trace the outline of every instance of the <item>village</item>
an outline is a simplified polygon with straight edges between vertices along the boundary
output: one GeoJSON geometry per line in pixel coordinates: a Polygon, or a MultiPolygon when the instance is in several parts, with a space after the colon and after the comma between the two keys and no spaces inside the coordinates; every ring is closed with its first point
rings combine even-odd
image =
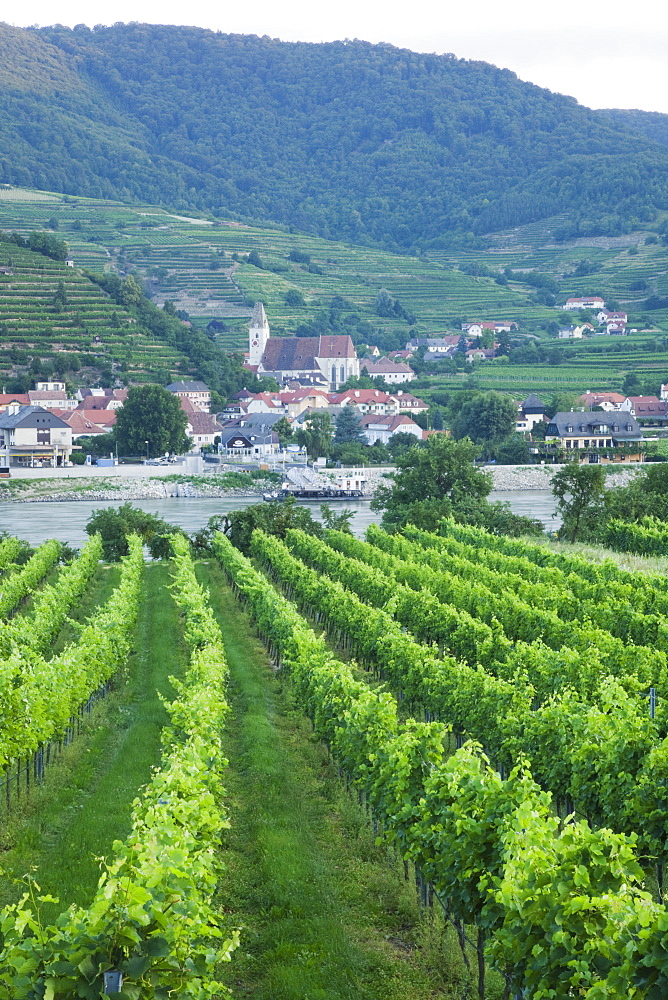
{"type": "MultiPolygon", "coordinates": [[[[184,414],[191,452],[236,462],[305,461],[307,448],[299,442],[299,433],[327,414],[326,425],[334,432],[345,409],[354,415],[351,441],[377,452],[364,456],[365,464],[378,464],[396,458],[396,449],[385,453],[382,448],[396,442],[405,447],[424,441],[432,434],[451,432],[430,415],[430,405],[403,387],[417,378],[409,360],[422,349],[425,362],[464,352],[468,361],[492,357],[499,345],[494,337],[512,332],[518,325],[510,321],[463,323],[462,334],[408,341],[405,349],[381,358],[377,347],[369,345],[360,359],[350,336],[272,337],[264,306],[257,302],[249,325],[249,349],[244,363],[250,374],[272,379],[277,389],[257,392],[241,389],[219,412],[211,413],[211,392],[203,381],[176,381],[164,387],[177,398],[184,414]],[[491,343],[489,347],[469,346],[474,342],[491,343]],[[368,386],[355,385],[366,374],[368,386]]],[[[91,458],[78,455],[96,439],[113,432],[118,412],[127,398],[128,389],[103,387],[81,388],[69,396],[64,381],[39,382],[28,393],[0,393],[0,468],[65,467],[91,458]]],[[[643,461],[645,436],[668,426],[668,385],[663,385],[659,397],[587,392],[576,401],[577,411],[548,413],[548,408],[535,393],[518,402],[515,432],[529,442],[532,461],[554,461],[576,455],[591,463],[643,461]]],[[[626,314],[606,311],[602,298],[568,299],[563,310],[598,309],[597,320],[607,329],[625,325],[626,314]]],[[[108,456],[96,455],[96,465],[113,466],[119,458],[111,451],[108,456]]],[[[147,439],[145,461],[169,461],[169,456],[151,455],[151,442],[147,439]]],[[[568,336],[582,336],[582,326],[568,336]]]]}

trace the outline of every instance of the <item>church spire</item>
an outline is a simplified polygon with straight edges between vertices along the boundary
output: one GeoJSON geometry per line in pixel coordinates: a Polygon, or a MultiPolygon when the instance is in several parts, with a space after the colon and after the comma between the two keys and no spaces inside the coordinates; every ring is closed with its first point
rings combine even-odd
{"type": "Polygon", "coordinates": [[[249,332],[249,364],[253,366],[259,365],[263,355],[266,343],[270,336],[270,330],[264,307],[262,302],[257,302],[254,307],[250,323],[249,332]]]}

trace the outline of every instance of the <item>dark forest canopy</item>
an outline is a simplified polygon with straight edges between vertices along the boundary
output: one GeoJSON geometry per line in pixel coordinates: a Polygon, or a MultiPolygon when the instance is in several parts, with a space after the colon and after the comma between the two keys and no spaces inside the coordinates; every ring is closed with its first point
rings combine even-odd
{"type": "Polygon", "coordinates": [[[668,208],[668,150],[630,127],[578,105],[575,100],[520,81],[513,72],[487,64],[356,41],[317,44],[280,42],[267,37],[228,35],[197,28],[132,24],[107,27],[21,29],[0,25],[3,107],[0,123],[0,181],[69,193],[164,204],[180,209],[282,224],[319,235],[403,250],[443,246],[481,234],[566,212],[592,233],[621,233],[654,219],[657,209],[668,208]]]}

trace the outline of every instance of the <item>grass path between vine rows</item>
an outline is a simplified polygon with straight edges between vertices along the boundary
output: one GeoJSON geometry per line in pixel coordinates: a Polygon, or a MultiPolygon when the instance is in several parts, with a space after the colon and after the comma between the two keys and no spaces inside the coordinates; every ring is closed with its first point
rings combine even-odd
{"type": "Polygon", "coordinates": [[[227,782],[231,826],[222,854],[226,869],[222,875],[219,903],[241,927],[241,946],[221,973],[236,998],[253,996],[253,1000],[418,1000],[461,997],[461,965],[446,934],[420,915],[413,885],[404,882],[399,866],[389,862],[384,849],[376,847],[362,810],[343,789],[323,747],[313,739],[309,721],[295,709],[288,681],[276,676],[260,643],[254,638],[248,616],[235,600],[218,565],[199,563],[198,577],[210,590],[212,604],[223,633],[230,670],[229,696],[232,710],[226,725],[226,750],[230,763],[227,782]]]}
{"type": "MultiPolygon", "coordinates": [[[[8,823],[0,823],[0,867],[6,872],[0,880],[0,906],[13,901],[22,893],[22,885],[15,882],[31,869],[42,889],[61,899],[47,916],[52,916],[71,903],[89,905],[99,878],[99,856],[109,856],[114,839],[123,839],[130,830],[131,806],[139,788],[149,780],[151,767],[160,760],[160,729],[169,720],[157,694],[174,696],[168,675],[179,675],[186,659],[177,609],[168,592],[169,572],[166,564],[155,563],[146,565],[134,651],[130,658],[126,678],[99,704],[81,735],[66,749],[56,764],[47,769],[45,783],[24,800],[21,808],[13,812],[8,823]]],[[[118,578],[118,567],[101,567],[73,618],[84,621],[109,596],[118,578]]],[[[77,638],[76,629],[66,626],[56,645],[56,651],[77,638]]]]}

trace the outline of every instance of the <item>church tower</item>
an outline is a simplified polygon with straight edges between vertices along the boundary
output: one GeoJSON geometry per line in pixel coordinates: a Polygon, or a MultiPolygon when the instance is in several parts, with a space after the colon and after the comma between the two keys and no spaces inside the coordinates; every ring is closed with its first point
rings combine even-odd
{"type": "Polygon", "coordinates": [[[264,307],[262,302],[257,302],[254,307],[250,323],[249,334],[249,365],[255,366],[259,365],[263,355],[267,341],[270,336],[270,329],[264,307]]]}

